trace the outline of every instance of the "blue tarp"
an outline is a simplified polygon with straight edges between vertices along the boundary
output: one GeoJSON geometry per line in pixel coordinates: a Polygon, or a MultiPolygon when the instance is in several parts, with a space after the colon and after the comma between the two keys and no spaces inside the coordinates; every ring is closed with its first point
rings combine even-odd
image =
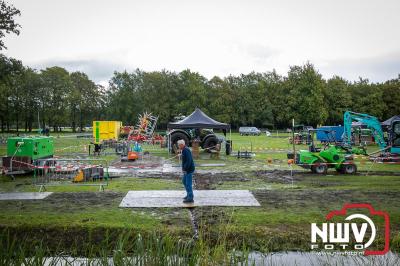
{"type": "Polygon", "coordinates": [[[321,126],[323,127],[319,127],[317,131],[317,140],[322,141],[320,142],[334,141],[341,142],[344,131],[344,127],[342,126],[321,126]],[[330,131],[333,133],[326,132],[326,130],[330,131]]]}

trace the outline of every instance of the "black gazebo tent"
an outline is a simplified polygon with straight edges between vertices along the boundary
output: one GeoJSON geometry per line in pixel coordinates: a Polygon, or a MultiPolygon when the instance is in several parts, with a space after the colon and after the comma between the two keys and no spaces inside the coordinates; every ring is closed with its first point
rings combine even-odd
{"type": "Polygon", "coordinates": [[[222,129],[226,134],[226,130],[230,129],[230,125],[228,124],[219,122],[211,118],[204,113],[198,108],[196,108],[196,110],[190,115],[181,121],[168,123],[168,129],[178,129],[189,128],[193,129],[197,128],[218,129],[222,129]]]}
{"type": "MultiPolygon", "coordinates": [[[[167,128],[170,129],[221,129],[226,137],[226,132],[230,129],[230,125],[226,123],[222,123],[215,120],[211,118],[204,113],[197,107],[194,112],[190,115],[181,121],[168,123],[167,128]]],[[[229,155],[231,148],[231,141],[227,141],[226,146],[226,154],[229,155]],[[229,149],[229,154],[228,152],[229,149]]],[[[230,138],[231,140],[231,135],[230,138]]],[[[170,139],[169,142],[170,144],[170,139]]]]}
{"type": "Polygon", "coordinates": [[[383,122],[380,124],[384,127],[390,127],[392,123],[392,122],[396,121],[400,121],[400,115],[395,115],[397,116],[394,116],[383,122]]]}

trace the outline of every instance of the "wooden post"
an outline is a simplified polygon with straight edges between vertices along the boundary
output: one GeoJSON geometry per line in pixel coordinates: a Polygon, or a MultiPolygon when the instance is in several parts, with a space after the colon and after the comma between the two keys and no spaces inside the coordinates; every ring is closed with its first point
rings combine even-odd
{"type": "Polygon", "coordinates": [[[294,163],[296,163],[296,151],[295,144],[294,131],[295,123],[293,118],[292,120],[292,138],[293,142],[292,140],[293,145],[294,163]]]}
{"type": "Polygon", "coordinates": [[[192,141],[192,156],[196,159],[200,158],[199,157],[199,149],[200,143],[199,141],[195,139],[195,140],[192,141]]]}

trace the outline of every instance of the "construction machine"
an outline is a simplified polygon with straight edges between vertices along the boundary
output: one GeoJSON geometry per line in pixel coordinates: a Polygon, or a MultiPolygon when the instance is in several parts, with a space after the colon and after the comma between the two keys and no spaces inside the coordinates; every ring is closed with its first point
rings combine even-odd
{"type": "Polygon", "coordinates": [[[360,123],[370,129],[375,141],[379,148],[380,155],[373,158],[379,158],[385,161],[396,161],[400,160],[399,156],[400,154],[400,120],[394,120],[389,127],[388,136],[387,142],[385,139],[384,134],[382,129],[381,124],[377,118],[373,116],[366,114],[359,113],[348,111],[346,111],[344,115],[344,125],[343,142],[346,147],[350,149],[354,152],[352,132],[352,122],[356,121],[360,123]]]}
{"type": "Polygon", "coordinates": [[[314,138],[315,132],[322,131],[326,134],[330,136],[333,136],[333,132],[328,130],[320,129],[311,129],[309,131],[310,139],[309,150],[300,150],[295,154],[291,152],[287,154],[288,159],[293,160],[295,164],[301,166],[302,168],[309,169],[314,173],[321,174],[326,174],[328,168],[335,168],[336,171],[343,174],[354,174],[357,172],[357,168],[353,160],[353,155],[349,154],[349,150],[333,140],[333,137],[330,138],[330,140],[324,143],[323,147],[316,147],[314,142],[314,138]]]}

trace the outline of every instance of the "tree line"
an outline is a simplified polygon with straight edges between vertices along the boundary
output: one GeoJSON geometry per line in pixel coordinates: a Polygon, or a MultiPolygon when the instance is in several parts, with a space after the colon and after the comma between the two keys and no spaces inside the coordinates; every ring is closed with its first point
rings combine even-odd
{"type": "Polygon", "coordinates": [[[19,60],[0,55],[0,120],[2,132],[12,129],[31,132],[33,128],[51,127],[55,131],[67,126],[77,130],[91,125],[93,120],[120,120],[126,125],[136,125],[138,113],[151,112],[159,117],[159,128],[164,129],[169,121],[178,115],[188,115],[197,107],[218,121],[229,123],[235,128],[245,125],[249,125],[266,128],[284,128],[289,126],[293,117],[298,124],[313,125],[342,125],[344,111],[349,110],[374,115],[382,121],[400,113],[400,77],[381,83],[372,83],[365,79],[352,82],[338,76],[325,80],[312,64],[308,63],[301,66],[292,66],[285,77],[275,72],[253,73],[222,78],[217,76],[208,79],[198,73],[187,70],[178,73],[165,70],[150,72],[146,72],[138,69],[132,72],[115,72],[110,80],[107,89],[94,83],[85,73],[79,72],[70,73],[63,68],[55,66],[38,71],[25,66],[19,60]]]}
{"type": "Polygon", "coordinates": [[[20,61],[0,55],[0,124],[2,132],[11,130],[31,132],[33,128],[40,128],[51,127],[55,131],[59,131],[60,127],[71,126],[75,131],[78,127],[81,129],[88,125],[89,122],[95,119],[105,119],[102,115],[102,110],[105,106],[105,92],[104,88],[94,83],[85,73],[79,72],[74,72],[70,73],[63,68],[55,66],[39,71],[24,66],[20,61]]]}
{"type": "Polygon", "coordinates": [[[204,112],[219,121],[230,123],[235,128],[245,125],[253,125],[259,127],[279,129],[290,126],[291,118],[295,119],[296,123],[315,126],[320,125],[336,125],[343,124],[343,113],[347,110],[374,115],[380,119],[384,120],[400,113],[400,77],[381,83],[372,83],[362,78],[352,83],[338,76],[325,80],[312,64],[308,63],[301,66],[292,66],[286,76],[278,75],[276,71],[235,76],[206,78],[198,73],[186,70],[179,73],[167,71],[147,72],[137,70],[131,73],[125,72],[114,74],[110,81],[107,101],[108,105],[107,116],[113,119],[121,119],[125,122],[133,123],[135,118],[132,114],[136,114],[145,110],[153,112],[160,117],[160,122],[163,127],[175,116],[181,114],[188,115],[197,107],[201,108],[204,112]]]}
{"type": "MultiPolygon", "coordinates": [[[[286,76],[273,72],[243,74],[236,76],[232,75],[223,78],[216,76],[210,79],[188,69],[178,73],[165,70],[148,72],[138,69],[132,72],[115,72],[110,80],[107,88],[97,85],[84,72],[70,72],[61,67],[55,66],[38,71],[23,65],[21,61],[0,54],[0,122],[1,132],[13,130],[31,132],[33,128],[51,127],[57,132],[61,127],[70,126],[75,131],[91,125],[91,120],[120,120],[126,125],[135,125],[138,114],[147,111],[159,116],[159,128],[165,128],[168,122],[178,115],[189,115],[197,106],[206,113],[217,120],[231,124],[233,128],[245,125],[272,128],[284,128],[290,125],[290,121],[294,118],[298,124],[302,124],[315,126],[320,124],[333,125],[341,124],[344,111],[349,110],[373,115],[383,120],[400,113],[400,75],[394,79],[379,83],[372,83],[365,79],[352,82],[338,76],[325,80],[312,64],[308,63],[301,66],[291,66],[286,76]]],[[[21,26],[14,19],[22,14],[18,9],[2,0],[0,0],[0,50],[7,49],[3,41],[7,33],[19,35],[21,26]]]]}

